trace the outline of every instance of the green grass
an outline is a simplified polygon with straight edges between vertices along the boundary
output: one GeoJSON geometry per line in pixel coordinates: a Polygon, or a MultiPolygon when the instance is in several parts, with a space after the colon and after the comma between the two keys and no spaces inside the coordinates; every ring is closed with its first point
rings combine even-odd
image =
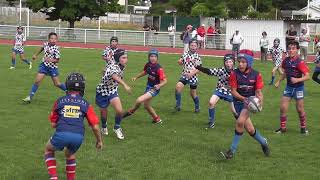
{"type": "MultiPolygon", "coordinates": [[[[153,105],[163,121],[163,125],[153,125],[146,111],[142,108],[133,116],[122,122],[126,140],[118,141],[113,133],[104,137],[104,148],[101,152],[97,152],[94,147],[95,141],[93,134],[87,126],[85,142],[77,153],[77,176],[79,180],[126,179],[261,179],[319,179],[320,175],[319,171],[320,127],[319,120],[320,114],[318,106],[320,93],[318,85],[311,81],[307,82],[305,103],[308,120],[309,136],[302,136],[299,132],[299,122],[294,103],[291,104],[288,119],[289,132],[283,136],[272,133],[279,125],[279,102],[285,84],[278,90],[266,85],[264,89],[265,102],[263,112],[252,116],[253,121],[257,129],[268,138],[271,149],[271,157],[264,157],[259,144],[247,134],[243,136],[237,153],[234,159],[227,161],[221,159],[219,152],[229,148],[234,132],[234,120],[228,108],[228,104],[222,101],[217,104],[216,129],[204,130],[207,120],[207,103],[216,84],[216,78],[200,74],[199,96],[202,110],[200,114],[193,114],[193,102],[189,95],[189,88],[185,89],[182,100],[183,107],[182,112],[177,113],[173,112],[175,85],[182,69],[177,64],[178,55],[160,54],[160,62],[165,70],[168,79],[168,83],[153,101],[153,105]]],[[[52,85],[51,79],[47,77],[42,83],[32,103],[28,105],[23,104],[21,100],[28,94],[35,77],[39,60],[35,62],[33,70],[28,70],[26,65],[19,61],[15,70],[9,71],[11,47],[0,45],[0,100],[0,138],[0,179],[9,180],[33,180],[48,179],[43,157],[44,147],[47,141],[54,131],[51,127],[47,118],[55,99],[63,95],[62,91],[52,85]]],[[[87,81],[86,99],[94,105],[95,87],[99,82],[104,62],[99,58],[102,50],[62,49],[62,60],[60,64],[60,78],[63,82],[67,74],[73,71],[81,71],[85,76],[87,81]]],[[[144,91],[146,79],[142,78],[135,83],[129,82],[130,78],[141,70],[146,60],[146,53],[129,53],[129,60],[124,79],[133,87],[133,95],[127,95],[120,86],[120,96],[125,109],[130,107],[138,96],[144,91]]],[[[263,74],[265,85],[269,80],[269,76],[272,65],[256,62],[254,66],[263,74]]],[[[203,57],[204,66],[215,67],[221,66],[221,59],[209,57],[203,57]]],[[[63,153],[57,153],[59,175],[65,180],[63,153]]],[[[26,47],[26,54],[28,58],[36,51],[37,47],[26,47]]],[[[110,109],[109,118],[109,128],[114,124],[114,112],[110,109]]],[[[94,110],[98,113],[97,105],[94,110]]]]}

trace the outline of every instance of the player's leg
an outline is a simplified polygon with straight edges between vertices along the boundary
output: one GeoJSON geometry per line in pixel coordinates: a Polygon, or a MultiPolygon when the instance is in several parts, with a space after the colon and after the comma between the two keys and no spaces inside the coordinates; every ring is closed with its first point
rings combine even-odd
{"type": "Polygon", "coordinates": [[[248,118],[245,122],[245,128],[246,130],[250,135],[252,137],[257,141],[259,142],[265,155],[268,156],[270,155],[270,150],[268,146],[267,139],[263,137],[257,129],[255,129],[251,120],[249,116],[248,118]]]}
{"type": "Polygon", "coordinates": [[[75,179],[76,171],[76,157],[74,153],[72,153],[67,149],[65,150],[66,166],[65,168],[67,180],[73,180],[75,179]]]}
{"type": "Polygon", "coordinates": [[[31,90],[29,94],[29,96],[28,96],[24,99],[22,100],[25,102],[26,102],[30,103],[31,101],[31,100],[35,94],[38,89],[39,86],[41,82],[45,77],[46,75],[42,73],[37,73],[35,81],[33,85],[32,86],[31,90]]]}
{"type": "Polygon", "coordinates": [[[64,91],[67,91],[65,84],[61,83],[58,77],[58,73],[56,76],[51,76],[51,78],[53,82],[54,85],[64,91]]]}
{"type": "Polygon", "coordinates": [[[116,134],[118,139],[120,139],[120,140],[124,139],[124,136],[122,131],[121,124],[120,126],[121,122],[123,113],[122,105],[119,97],[116,94],[116,96],[111,99],[110,98],[110,103],[111,105],[114,109],[116,114],[115,116],[115,120],[114,131],[116,134]]]}
{"type": "Polygon", "coordinates": [[[209,117],[208,128],[214,128],[215,124],[215,107],[220,98],[218,97],[220,96],[218,96],[214,94],[215,95],[212,95],[209,101],[209,105],[208,109],[209,117]]]}
{"type": "Polygon", "coordinates": [[[32,65],[31,61],[27,60],[24,53],[20,53],[20,59],[25,63],[28,65],[29,65],[29,69],[33,68],[32,67],[32,65]]]}
{"type": "Polygon", "coordinates": [[[154,109],[151,105],[151,102],[152,98],[150,98],[145,101],[144,102],[144,107],[151,116],[152,116],[153,120],[152,122],[156,124],[157,123],[161,123],[162,121],[160,117],[160,116],[157,115],[154,109]]]}
{"type": "Polygon", "coordinates": [[[271,81],[270,81],[269,85],[273,85],[274,83],[276,71],[278,70],[278,66],[274,66],[271,73],[272,73],[271,81]]]}
{"type": "Polygon", "coordinates": [[[135,113],[135,111],[139,108],[142,103],[152,98],[152,95],[150,93],[146,92],[146,93],[137,98],[133,107],[128,110],[128,111],[124,113],[123,118],[127,117],[135,113]]]}
{"type": "Polygon", "coordinates": [[[176,104],[175,109],[178,111],[182,110],[181,109],[181,96],[182,90],[183,90],[186,83],[184,82],[179,81],[176,85],[175,94],[176,104]]]}
{"type": "Polygon", "coordinates": [[[316,82],[320,84],[320,79],[318,77],[320,73],[320,71],[314,71],[313,76],[312,74],[312,79],[316,82]]]}
{"type": "Polygon", "coordinates": [[[12,52],[12,56],[11,61],[11,65],[10,69],[14,69],[16,65],[16,53],[13,49],[12,52]]]}
{"type": "Polygon", "coordinates": [[[197,91],[197,86],[195,85],[190,85],[190,96],[191,96],[193,100],[195,105],[195,109],[194,111],[195,113],[199,113],[200,111],[199,96],[198,98],[197,91]]]}
{"type": "Polygon", "coordinates": [[[232,113],[235,119],[237,120],[239,117],[238,112],[237,114],[236,110],[234,106],[234,102],[230,102],[229,105],[230,103],[230,110],[232,113]]]}
{"type": "Polygon", "coordinates": [[[107,122],[107,118],[108,112],[107,108],[100,108],[100,113],[101,127],[102,127],[101,129],[101,133],[105,135],[108,135],[107,122]]]}
{"type": "Polygon", "coordinates": [[[49,140],[46,145],[45,150],[45,155],[44,157],[48,172],[49,175],[51,180],[56,180],[58,179],[57,172],[55,154],[55,149],[49,140]]]}
{"type": "Polygon", "coordinates": [[[296,109],[299,115],[300,123],[300,128],[301,128],[300,130],[301,134],[308,134],[307,126],[306,123],[307,119],[306,118],[306,114],[304,108],[304,100],[302,97],[301,99],[297,99],[296,102],[296,109]]]}
{"type": "Polygon", "coordinates": [[[291,97],[285,96],[286,95],[282,96],[280,106],[280,128],[275,131],[277,133],[282,133],[286,132],[287,128],[286,130],[287,116],[288,110],[291,99],[291,97]]]}
{"type": "Polygon", "coordinates": [[[73,180],[75,179],[76,171],[76,158],[75,153],[77,152],[81,145],[83,141],[83,135],[74,133],[66,133],[65,139],[67,142],[67,144],[65,150],[66,165],[65,167],[67,180],[73,180]]]}

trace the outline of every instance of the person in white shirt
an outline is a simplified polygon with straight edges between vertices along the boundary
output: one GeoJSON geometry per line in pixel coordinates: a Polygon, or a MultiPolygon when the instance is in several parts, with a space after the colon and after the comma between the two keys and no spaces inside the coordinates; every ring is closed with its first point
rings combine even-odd
{"type": "Polygon", "coordinates": [[[267,62],[267,55],[269,43],[269,40],[267,38],[267,33],[264,31],[262,34],[262,38],[261,38],[259,43],[260,47],[261,58],[261,62],[267,62]]]}
{"type": "Polygon", "coordinates": [[[301,59],[305,61],[306,59],[307,61],[308,48],[310,40],[310,36],[308,34],[307,36],[307,31],[306,29],[302,29],[302,33],[299,38],[300,51],[300,55],[301,59]]]}
{"type": "Polygon", "coordinates": [[[195,27],[191,34],[192,35],[192,39],[196,39],[197,37],[197,33],[198,35],[197,30],[195,27]]]}
{"type": "Polygon", "coordinates": [[[239,52],[241,44],[243,43],[244,39],[239,32],[239,30],[236,30],[231,39],[230,38],[230,43],[232,46],[232,51],[236,58],[237,57],[238,57],[239,52]]]}
{"type": "Polygon", "coordinates": [[[174,42],[175,31],[175,27],[171,22],[168,28],[169,36],[170,43],[172,48],[174,45],[173,41],[174,42]]]}

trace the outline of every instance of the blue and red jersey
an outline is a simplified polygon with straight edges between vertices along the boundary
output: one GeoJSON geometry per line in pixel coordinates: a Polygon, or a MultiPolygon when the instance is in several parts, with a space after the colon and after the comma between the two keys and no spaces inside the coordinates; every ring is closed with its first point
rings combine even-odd
{"type": "Polygon", "coordinates": [[[149,62],[145,64],[144,68],[144,72],[147,74],[148,74],[148,81],[147,83],[148,85],[153,87],[154,85],[159,84],[162,80],[166,79],[166,77],[163,69],[160,64],[153,64],[150,62],[149,62]]]}
{"type": "Polygon", "coordinates": [[[59,132],[70,132],[79,134],[84,135],[85,130],[83,121],[85,116],[90,126],[93,126],[99,123],[98,117],[97,116],[94,111],[93,107],[78,93],[72,93],[59,98],[59,99],[55,101],[52,111],[49,117],[49,118],[52,123],[56,123],[56,131],[59,132]]]}
{"type": "Polygon", "coordinates": [[[283,61],[281,66],[284,70],[287,80],[287,86],[294,87],[300,87],[304,85],[304,82],[300,82],[293,84],[291,80],[291,77],[297,78],[301,78],[303,74],[304,75],[309,72],[309,69],[305,62],[301,60],[298,56],[296,56],[292,58],[288,57],[286,57],[283,61]]]}
{"type": "Polygon", "coordinates": [[[258,72],[252,69],[249,69],[247,73],[242,72],[238,69],[237,69],[230,73],[229,83],[231,88],[236,88],[238,93],[242,96],[246,97],[255,96],[256,89],[257,90],[262,89],[264,86],[262,75],[258,72]]]}

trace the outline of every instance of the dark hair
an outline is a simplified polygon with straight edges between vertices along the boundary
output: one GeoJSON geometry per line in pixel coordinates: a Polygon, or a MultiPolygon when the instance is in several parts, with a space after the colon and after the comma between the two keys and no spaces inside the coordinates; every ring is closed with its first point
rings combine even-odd
{"type": "Polygon", "coordinates": [[[263,30],[262,35],[266,35],[268,34],[264,31],[263,30]]]}
{"type": "Polygon", "coordinates": [[[298,50],[299,48],[300,50],[299,42],[298,42],[294,40],[290,41],[289,40],[287,47],[291,46],[289,45],[296,46],[298,50]]]}
{"type": "Polygon", "coordinates": [[[18,29],[22,29],[23,31],[23,27],[22,26],[18,26],[17,29],[18,31],[18,29]]]}
{"type": "Polygon", "coordinates": [[[48,34],[48,38],[49,40],[51,36],[54,35],[57,37],[57,34],[55,32],[51,32],[48,34]]]}

